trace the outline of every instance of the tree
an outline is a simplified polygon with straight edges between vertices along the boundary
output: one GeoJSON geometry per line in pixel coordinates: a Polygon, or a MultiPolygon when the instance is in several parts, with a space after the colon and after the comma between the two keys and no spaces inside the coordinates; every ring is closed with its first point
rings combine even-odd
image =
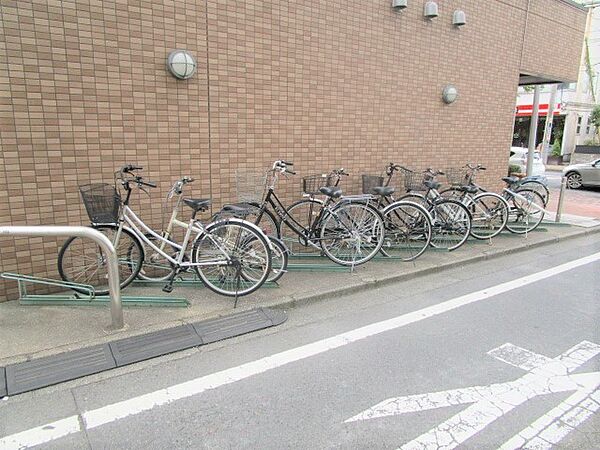
{"type": "Polygon", "coordinates": [[[594,109],[592,111],[590,118],[591,122],[595,127],[595,139],[598,143],[600,140],[600,105],[596,105],[594,109]]]}

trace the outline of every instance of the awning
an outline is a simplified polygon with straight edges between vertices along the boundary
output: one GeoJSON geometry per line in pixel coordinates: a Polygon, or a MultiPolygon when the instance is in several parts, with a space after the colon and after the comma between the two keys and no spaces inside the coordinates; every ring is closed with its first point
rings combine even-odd
{"type": "MultiPolygon", "coordinates": [[[[528,104],[530,105],[524,104],[526,105],[517,105],[515,113],[516,117],[524,117],[531,116],[533,109],[533,104],[528,104]]],[[[548,103],[543,104],[539,104],[539,116],[546,116],[548,112],[548,103]]],[[[565,112],[561,110],[561,106],[560,102],[556,107],[554,111],[554,115],[564,115],[565,112]]]]}

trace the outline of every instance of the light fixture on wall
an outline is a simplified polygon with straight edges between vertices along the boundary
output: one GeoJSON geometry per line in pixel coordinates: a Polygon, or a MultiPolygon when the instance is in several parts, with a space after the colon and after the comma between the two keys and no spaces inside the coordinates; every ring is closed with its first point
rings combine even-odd
{"type": "Polygon", "coordinates": [[[439,15],[438,10],[438,6],[436,2],[432,1],[428,1],[425,3],[424,10],[424,16],[429,19],[433,19],[439,15]]]}
{"type": "Polygon", "coordinates": [[[396,10],[401,10],[405,9],[408,5],[408,0],[392,0],[392,7],[396,10]]]}
{"type": "Polygon", "coordinates": [[[188,79],[192,77],[196,71],[197,65],[195,58],[186,50],[179,49],[171,52],[168,57],[167,64],[168,69],[172,75],[179,79],[188,79]]]}
{"type": "Polygon", "coordinates": [[[460,10],[456,10],[453,14],[453,22],[452,20],[453,25],[454,25],[458,27],[464,26],[466,23],[466,15],[464,11],[460,10]]]}
{"type": "Polygon", "coordinates": [[[445,87],[443,91],[442,96],[443,101],[447,104],[450,104],[456,101],[458,97],[458,92],[457,88],[453,85],[450,84],[446,86],[445,87]]]}

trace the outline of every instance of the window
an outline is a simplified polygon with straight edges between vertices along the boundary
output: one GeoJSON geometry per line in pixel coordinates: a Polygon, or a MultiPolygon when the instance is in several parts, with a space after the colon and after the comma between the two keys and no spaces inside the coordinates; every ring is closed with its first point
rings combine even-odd
{"type": "Polygon", "coordinates": [[[576,134],[579,135],[581,131],[582,120],[582,116],[578,116],[577,121],[577,123],[576,134]]]}
{"type": "Polygon", "coordinates": [[[584,134],[588,135],[590,134],[591,124],[591,116],[592,115],[588,116],[586,124],[586,133],[584,134]]]}

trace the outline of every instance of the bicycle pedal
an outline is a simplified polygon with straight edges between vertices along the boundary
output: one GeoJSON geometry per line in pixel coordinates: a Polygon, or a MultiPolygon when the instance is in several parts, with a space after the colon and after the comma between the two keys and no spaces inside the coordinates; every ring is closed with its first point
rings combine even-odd
{"type": "Polygon", "coordinates": [[[162,289],[163,292],[167,293],[171,293],[173,291],[173,287],[172,283],[165,285],[162,289]]]}

